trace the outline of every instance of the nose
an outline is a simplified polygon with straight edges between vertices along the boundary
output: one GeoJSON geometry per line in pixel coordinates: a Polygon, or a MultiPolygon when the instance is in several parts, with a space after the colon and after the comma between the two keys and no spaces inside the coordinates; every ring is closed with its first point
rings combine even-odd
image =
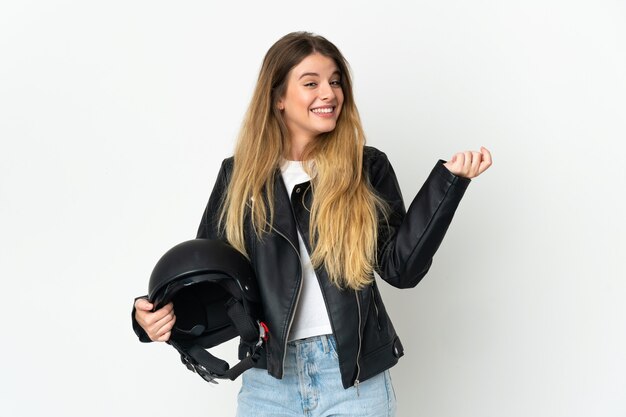
{"type": "Polygon", "coordinates": [[[334,90],[332,86],[331,86],[329,82],[323,82],[325,83],[321,83],[319,91],[320,98],[324,101],[329,101],[334,99],[336,95],[334,90]]]}

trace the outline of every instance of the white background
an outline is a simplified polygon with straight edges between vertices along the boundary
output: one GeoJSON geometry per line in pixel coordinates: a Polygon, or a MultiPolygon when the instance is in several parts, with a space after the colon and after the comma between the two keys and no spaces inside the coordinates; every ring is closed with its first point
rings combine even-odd
{"type": "MultiPolygon", "coordinates": [[[[265,51],[281,36],[293,30],[313,30],[337,44],[352,65],[356,97],[370,144],[386,151],[395,168],[408,204],[438,158],[447,159],[455,152],[485,146],[493,152],[494,166],[471,184],[428,276],[413,290],[400,291],[382,283],[385,301],[407,353],[392,371],[401,417],[626,416],[626,288],[624,264],[626,149],[626,3],[617,0],[435,1],[393,2],[246,2],[80,1],[4,1],[0,7],[0,268],[1,274],[0,415],[5,416],[233,416],[240,381],[211,386],[184,369],[170,345],[138,343],[129,325],[132,298],[145,293],[151,268],[165,249],[193,237],[222,159],[230,154],[265,51]]],[[[234,360],[234,343],[217,348],[214,354],[234,360]]]]}

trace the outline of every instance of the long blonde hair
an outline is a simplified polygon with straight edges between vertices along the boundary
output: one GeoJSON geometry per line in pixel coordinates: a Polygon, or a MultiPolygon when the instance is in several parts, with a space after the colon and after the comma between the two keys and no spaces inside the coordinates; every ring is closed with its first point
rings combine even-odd
{"type": "Polygon", "coordinates": [[[363,150],[365,138],[359,115],[354,101],[348,64],[338,49],[323,37],[305,32],[294,32],[283,37],[270,48],[264,59],[253,96],[242,125],[235,150],[233,172],[223,204],[219,222],[231,244],[245,255],[244,222],[249,216],[257,238],[262,239],[264,234],[271,230],[274,214],[274,183],[281,160],[290,151],[289,133],[277,103],[285,94],[289,72],[307,56],[318,53],[334,60],[340,71],[344,102],[334,130],[318,136],[307,145],[301,159],[314,162],[303,165],[312,178],[311,184],[314,195],[310,216],[311,260],[315,268],[324,265],[333,284],[340,288],[360,289],[372,281],[376,258],[379,216],[386,216],[387,205],[373,190],[363,174],[363,150]]]}

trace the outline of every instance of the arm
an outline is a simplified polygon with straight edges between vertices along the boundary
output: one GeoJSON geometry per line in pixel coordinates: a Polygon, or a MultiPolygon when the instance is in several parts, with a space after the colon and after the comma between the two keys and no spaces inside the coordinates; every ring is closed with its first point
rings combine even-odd
{"type": "Polygon", "coordinates": [[[427,273],[432,263],[432,259],[440,245],[451,222],[457,207],[471,179],[455,176],[444,165],[445,161],[439,160],[406,212],[398,183],[394,171],[385,154],[381,153],[374,163],[370,180],[374,188],[389,204],[390,210],[387,222],[381,220],[379,228],[377,273],[392,285],[399,288],[414,287],[427,273]]]}

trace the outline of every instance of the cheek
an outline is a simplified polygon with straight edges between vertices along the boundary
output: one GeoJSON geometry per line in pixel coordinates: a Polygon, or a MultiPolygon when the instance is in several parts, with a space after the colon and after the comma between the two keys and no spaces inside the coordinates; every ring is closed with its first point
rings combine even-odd
{"type": "Polygon", "coordinates": [[[300,98],[300,103],[304,110],[308,111],[309,107],[311,107],[314,103],[316,99],[315,95],[309,94],[302,94],[300,98]]]}
{"type": "Polygon", "coordinates": [[[342,108],[345,100],[343,99],[345,98],[342,91],[340,91],[336,93],[337,102],[342,108]]]}
{"type": "Polygon", "coordinates": [[[294,96],[290,104],[290,110],[294,113],[299,113],[304,111],[308,111],[308,108],[310,103],[308,99],[309,98],[304,95],[299,95],[295,97],[294,96]]]}

